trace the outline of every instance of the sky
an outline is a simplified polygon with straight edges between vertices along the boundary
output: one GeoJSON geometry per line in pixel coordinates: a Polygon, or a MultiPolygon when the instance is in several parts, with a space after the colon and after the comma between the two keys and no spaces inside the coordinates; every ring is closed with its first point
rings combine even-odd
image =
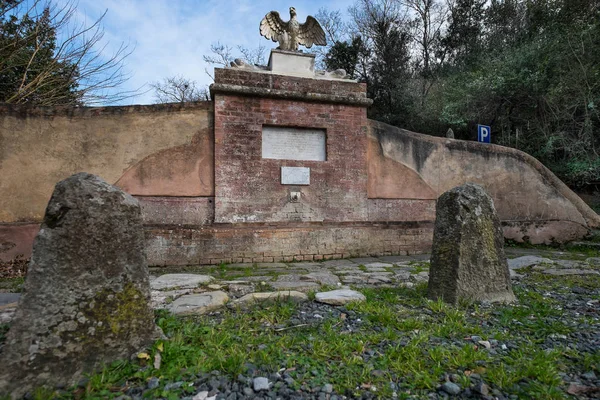
{"type": "Polygon", "coordinates": [[[210,55],[210,44],[220,43],[235,48],[239,45],[256,49],[261,43],[269,49],[277,47],[276,43],[261,37],[258,31],[260,21],[266,13],[272,10],[278,11],[284,20],[289,19],[289,6],[295,6],[299,21],[304,22],[307,15],[313,15],[323,6],[331,10],[341,10],[344,14],[355,0],[333,0],[325,2],[313,0],[295,0],[294,2],[275,0],[79,0],[76,17],[78,21],[90,24],[107,11],[103,21],[104,37],[107,43],[104,51],[108,55],[117,50],[122,43],[128,44],[134,51],[125,61],[126,69],[132,76],[121,89],[146,92],[126,100],[121,104],[150,104],[154,102],[154,96],[148,85],[172,76],[181,76],[195,81],[202,87],[213,82],[206,72],[215,68],[203,62],[203,55],[210,55]]]}

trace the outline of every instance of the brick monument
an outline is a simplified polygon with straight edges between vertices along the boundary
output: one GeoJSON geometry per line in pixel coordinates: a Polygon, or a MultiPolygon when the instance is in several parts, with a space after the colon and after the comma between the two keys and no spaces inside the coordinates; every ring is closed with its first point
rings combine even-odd
{"type": "Polygon", "coordinates": [[[210,87],[214,105],[214,200],[206,205],[208,218],[203,225],[147,228],[148,256],[153,264],[198,264],[226,262],[263,262],[301,260],[316,260],[373,254],[384,255],[426,251],[431,243],[432,224],[428,220],[434,206],[433,201],[411,202],[391,213],[408,214],[413,218],[390,218],[390,206],[399,205],[388,200],[368,199],[368,123],[366,110],[372,101],[366,97],[366,84],[339,77],[344,73],[333,74],[314,71],[314,55],[292,51],[272,50],[268,67],[252,66],[239,62],[230,68],[215,69],[215,83],[210,87]]]}

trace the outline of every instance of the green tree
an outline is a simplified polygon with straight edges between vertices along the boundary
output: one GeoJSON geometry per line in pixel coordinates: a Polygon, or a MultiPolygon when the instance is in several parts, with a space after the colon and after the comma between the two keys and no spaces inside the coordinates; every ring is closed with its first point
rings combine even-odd
{"type": "Polygon", "coordinates": [[[108,56],[99,50],[103,35],[100,25],[102,17],[90,26],[76,25],[71,21],[76,9],[73,3],[42,3],[38,0],[0,0],[0,101],[8,103],[43,105],[76,105],[117,102],[138,92],[126,92],[115,90],[129,78],[123,71],[123,63],[126,56],[131,54],[123,44],[114,54],[108,56]]]}
{"type": "Polygon", "coordinates": [[[327,70],[331,70],[344,69],[350,78],[359,79],[362,78],[357,67],[361,58],[368,57],[367,52],[368,52],[360,36],[355,36],[350,42],[344,41],[336,41],[325,55],[324,62],[327,70]]]}
{"type": "Polygon", "coordinates": [[[445,50],[445,55],[449,63],[456,67],[463,68],[473,64],[480,57],[483,45],[482,40],[483,24],[485,0],[456,0],[450,11],[447,30],[442,40],[442,46],[445,50]]]}

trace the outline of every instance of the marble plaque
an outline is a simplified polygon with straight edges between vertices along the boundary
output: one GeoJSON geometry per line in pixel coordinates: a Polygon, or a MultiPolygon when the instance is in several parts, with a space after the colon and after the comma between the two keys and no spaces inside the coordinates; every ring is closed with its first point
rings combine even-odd
{"type": "Polygon", "coordinates": [[[264,126],[262,133],[262,157],[269,159],[301,160],[314,161],[326,161],[326,137],[325,130],[319,129],[306,129],[282,127],[274,127],[264,126]]]}
{"type": "Polygon", "coordinates": [[[304,167],[281,167],[281,184],[286,185],[310,185],[310,168],[304,167]]]}

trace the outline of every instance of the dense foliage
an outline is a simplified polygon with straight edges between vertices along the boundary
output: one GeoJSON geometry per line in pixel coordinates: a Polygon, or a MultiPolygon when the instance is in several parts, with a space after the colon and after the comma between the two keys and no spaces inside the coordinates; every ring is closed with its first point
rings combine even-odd
{"type": "Polygon", "coordinates": [[[456,0],[449,2],[438,0],[358,0],[350,10],[351,21],[345,32],[345,39],[334,43],[324,61],[329,68],[346,67],[357,78],[369,84],[369,94],[375,101],[369,112],[372,118],[419,132],[441,136],[451,127],[457,138],[476,140],[476,124],[492,125],[492,142],[521,149],[538,158],[572,187],[592,189],[600,185],[600,115],[600,0],[456,0]]]}

